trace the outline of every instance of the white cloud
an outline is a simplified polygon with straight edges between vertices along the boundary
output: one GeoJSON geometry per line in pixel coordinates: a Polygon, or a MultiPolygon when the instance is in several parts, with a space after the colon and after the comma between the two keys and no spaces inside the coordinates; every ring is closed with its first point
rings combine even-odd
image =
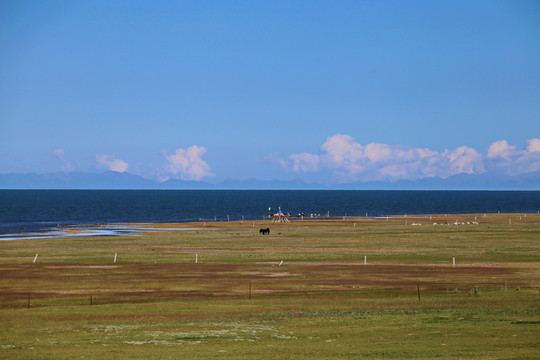
{"type": "Polygon", "coordinates": [[[528,139],[526,148],[523,150],[516,150],[515,146],[510,145],[504,140],[499,141],[492,143],[488,149],[488,157],[490,161],[486,166],[495,168],[509,175],[514,175],[531,172],[538,171],[540,170],[540,139],[536,138],[528,139]]]}
{"type": "Polygon", "coordinates": [[[491,159],[499,157],[504,159],[509,160],[511,156],[515,154],[516,147],[508,144],[506,140],[500,140],[502,141],[493,142],[488,149],[487,157],[491,159]]]}
{"type": "Polygon", "coordinates": [[[350,166],[350,164],[354,163],[363,157],[363,147],[359,144],[354,142],[351,136],[338,134],[327,138],[325,143],[320,147],[328,163],[336,167],[350,166]]]}
{"type": "Polygon", "coordinates": [[[79,167],[79,163],[73,160],[67,160],[65,157],[65,153],[63,149],[58,149],[53,152],[54,157],[58,159],[61,163],[61,165],[62,171],[66,172],[70,172],[75,170],[75,169],[79,167]]]}
{"type": "Polygon", "coordinates": [[[162,152],[168,163],[165,167],[164,172],[165,176],[161,179],[166,180],[171,176],[180,176],[181,179],[186,180],[200,180],[205,177],[209,177],[214,176],[209,165],[201,158],[207,151],[205,147],[193,145],[186,149],[178,148],[174,154],[169,155],[164,151],[162,152]]]}
{"type": "Polygon", "coordinates": [[[524,151],[519,152],[508,172],[508,173],[513,174],[525,173],[532,172],[540,170],[540,139],[536,138],[528,140],[528,145],[524,151]]]}
{"type": "Polygon", "coordinates": [[[290,155],[288,159],[292,162],[292,170],[296,172],[300,171],[307,172],[317,172],[319,169],[319,156],[314,154],[307,153],[303,153],[290,155]]]}
{"type": "Polygon", "coordinates": [[[127,171],[128,167],[128,163],[122,160],[116,158],[114,154],[110,155],[106,154],[95,154],[95,160],[99,167],[102,167],[112,171],[118,172],[122,173],[127,171]]]}
{"type": "MultiPolygon", "coordinates": [[[[411,148],[399,145],[391,145],[379,143],[371,143],[364,146],[354,141],[352,136],[338,134],[328,138],[322,146],[319,161],[324,167],[336,170],[336,174],[344,181],[357,180],[381,180],[414,179],[434,175],[439,172],[431,165],[442,155],[427,148],[411,148]]],[[[292,171],[298,171],[293,166],[292,171]]],[[[307,158],[305,152],[303,157],[307,158]]]]}
{"type": "Polygon", "coordinates": [[[445,150],[443,154],[448,160],[449,170],[449,174],[451,175],[463,173],[471,174],[484,172],[484,168],[482,159],[482,155],[475,150],[466,146],[462,146],[452,151],[445,150]]]}
{"type": "Polygon", "coordinates": [[[526,151],[527,153],[540,152],[540,139],[536,138],[535,138],[528,140],[528,145],[526,151]]]}
{"type": "Polygon", "coordinates": [[[375,162],[383,162],[387,161],[394,155],[403,155],[398,149],[394,149],[390,146],[385,144],[375,143],[370,143],[364,147],[364,157],[370,161],[375,162]]]}

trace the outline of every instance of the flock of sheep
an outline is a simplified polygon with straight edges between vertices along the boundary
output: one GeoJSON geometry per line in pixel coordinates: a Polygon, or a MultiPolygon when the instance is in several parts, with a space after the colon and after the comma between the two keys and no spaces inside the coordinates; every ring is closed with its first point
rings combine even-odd
{"type": "MultiPolygon", "coordinates": [[[[461,222],[457,220],[452,224],[455,225],[478,225],[478,222],[475,221],[471,222],[461,222]]],[[[451,224],[447,222],[445,223],[438,223],[436,222],[432,224],[435,225],[449,225],[451,224]]],[[[411,226],[420,226],[423,224],[419,223],[411,223],[411,226]]]]}

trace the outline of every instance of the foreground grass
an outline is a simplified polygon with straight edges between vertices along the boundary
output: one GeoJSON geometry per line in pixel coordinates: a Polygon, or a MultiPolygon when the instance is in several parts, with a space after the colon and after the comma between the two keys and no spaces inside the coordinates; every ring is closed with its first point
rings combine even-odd
{"type": "Polygon", "coordinates": [[[427,298],[420,304],[407,300],[382,301],[374,310],[371,301],[346,297],[320,297],[308,299],[284,298],[241,300],[226,300],[176,301],[158,304],[110,305],[80,307],[44,308],[4,311],[3,317],[12,319],[2,325],[9,332],[2,345],[3,354],[8,358],[94,358],[119,356],[123,358],[212,358],[225,357],[249,359],[254,358],[355,358],[362,357],[385,358],[537,358],[539,312],[532,294],[522,293],[516,298],[514,293],[505,306],[501,306],[497,295],[478,300],[463,296],[451,299],[427,298]]]}
{"type": "MultiPolygon", "coordinates": [[[[220,230],[167,231],[129,237],[52,239],[0,242],[0,358],[13,359],[116,358],[223,358],[246,359],[291,358],[299,359],[396,358],[482,359],[540,358],[540,300],[538,296],[540,239],[540,216],[529,215],[520,222],[517,215],[488,215],[478,226],[432,226],[433,221],[444,222],[444,217],[424,221],[422,226],[405,226],[405,219],[295,222],[281,225],[270,224],[272,235],[261,237],[257,231],[265,223],[217,224],[220,230]],[[453,256],[457,261],[456,267],[451,266],[453,256]],[[116,252],[119,261],[112,263],[116,252]],[[36,252],[39,260],[32,264],[36,252]]],[[[462,215],[464,222],[482,215],[462,215]]]]}

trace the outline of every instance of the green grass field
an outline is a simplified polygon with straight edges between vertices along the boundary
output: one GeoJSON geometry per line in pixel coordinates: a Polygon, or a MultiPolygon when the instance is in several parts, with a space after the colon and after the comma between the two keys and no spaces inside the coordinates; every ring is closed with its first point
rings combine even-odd
{"type": "Polygon", "coordinates": [[[475,214],[414,217],[372,220],[363,218],[295,221],[277,224],[266,222],[152,225],[158,227],[200,227],[196,230],[165,230],[145,233],[138,236],[92,237],[0,241],[0,358],[7,359],[177,359],[355,359],[362,358],[385,359],[540,359],[540,214],[475,214]],[[257,230],[269,226],[272,234],[263,236],[257,230]]]}

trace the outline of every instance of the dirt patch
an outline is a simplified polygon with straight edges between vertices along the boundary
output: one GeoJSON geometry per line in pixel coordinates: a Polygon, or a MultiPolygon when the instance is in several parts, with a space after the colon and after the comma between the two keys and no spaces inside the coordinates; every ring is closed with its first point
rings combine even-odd
{"type": "Polygon", "coordinates": [[[113,269],[118,268],[118,265],[67,265],[55,266],[45,265],[44,268],[51,269],[113,269]]]}
{"type": "Polygon", "coordinates": [[[245,272],[241,273],[241,275],[252,276],[257,276],[274,278],[285,277],[296,276],[299,274],[292,274],[288,272],[269,272],[255,271],[251,271],[249,272],[245,272]]]}
{"type": "MultiPolygon", "coordinates": [[[[92,290],[91,294],[129,294],[148,293],[155,292],[155,289],[95,289],[97,290],[92,290]]],[[[89,290],[60,290],[56,291],[47,291],[42,293],[50,294],[69,295],[85,295],[89,294],[89,290]]]]}

